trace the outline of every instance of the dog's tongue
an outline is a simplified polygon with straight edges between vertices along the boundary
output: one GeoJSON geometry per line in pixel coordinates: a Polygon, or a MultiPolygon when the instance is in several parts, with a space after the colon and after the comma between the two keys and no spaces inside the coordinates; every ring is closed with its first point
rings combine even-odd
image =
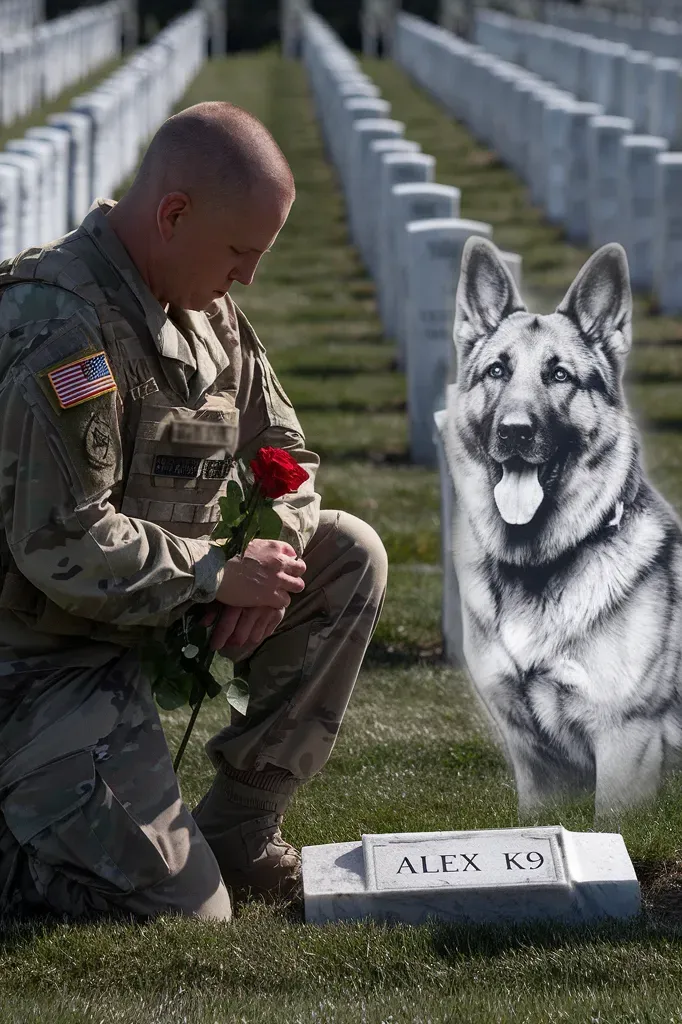
{"type": "Polygon", "coordinates": [[[503,477],[494,489],[494,496],[500,514],[505,522],[511,525],[529,524],[543,500],[544,494],[538,480],[538,466],[524,463],[520,469],[517,464],[514,469],[503,463],[503,477]]]}

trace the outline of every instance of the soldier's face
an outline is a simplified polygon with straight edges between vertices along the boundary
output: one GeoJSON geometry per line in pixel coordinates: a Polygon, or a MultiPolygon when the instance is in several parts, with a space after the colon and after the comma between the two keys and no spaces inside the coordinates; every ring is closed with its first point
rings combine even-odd
{"type": "Polygon", "coordinates": [[[229,291],[235,280],[246,286],[251,284],[261,258],[273,245],[287,218],[293,202],[291,197],[270,186],[261,188],[245,199],[220,209],[208,202],[202,205],[189,203],[163,225],[165,232],[163,251],[164,299],[186,309],[202,310],[229,291]]]}

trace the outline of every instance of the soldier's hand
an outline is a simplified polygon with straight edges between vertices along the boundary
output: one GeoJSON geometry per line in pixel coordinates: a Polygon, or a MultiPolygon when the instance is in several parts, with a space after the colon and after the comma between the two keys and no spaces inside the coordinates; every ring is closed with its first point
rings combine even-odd
{"type": "Polygon", "coordinates": [[[265,639],[272,634],[285,615],[285,609],[259,608],[242,608],[215,604],[202,620],[202,624],[207,626],[215,623],[210,642],[211,649],[220,651],[225,656],[235,661],[251,652],[265,639]]]}
{"type": "Polygon", "coordinates": [[[249,543],[242,557],[237,556],[226,561],[224,574],[216,598],[220,603],[241,608],[256,607],[266,607],[284,610],[290,603],[292,593],[299,593],[306,587],[302,577],[306,570],[306,563],[297,556],[295,549],[287,543],[279,540],[265,540],[256,538],[249,543]]]}

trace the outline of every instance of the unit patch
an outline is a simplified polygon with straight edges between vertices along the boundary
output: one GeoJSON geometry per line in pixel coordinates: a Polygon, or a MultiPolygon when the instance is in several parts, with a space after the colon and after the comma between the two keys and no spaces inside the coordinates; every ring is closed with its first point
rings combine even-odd
{"type": "Polygon", "coordinates": [[[90,419],[86,428],[84,439],[86,452],[91,465],[98,468],[105,468],[115,463],[116,455],[115,447],[111,443],[111,431],[110,424],[99,414],[95,412],[90,419]]]}

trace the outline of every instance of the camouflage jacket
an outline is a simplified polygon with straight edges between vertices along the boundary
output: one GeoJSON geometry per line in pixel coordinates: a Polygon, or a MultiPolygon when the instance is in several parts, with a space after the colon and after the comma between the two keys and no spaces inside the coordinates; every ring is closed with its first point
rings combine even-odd
{"type": "Polygon", "coordinates": [[[217,501],[236,472],[234,456],[250,459],[264,444],[287,449],[311,476],[297,492],[274,503],[284,522],[282,536],[301,554],[318,526],[320,498],[313,488],[319,457],[306,449],[301,425],[248,321],[227,295],[200,313],[170,307],[166,313],[148,289],[105,217],[113,202],[99,199],[78,229],[43,248],[29,249],[0,265],[0,451],[2,479],[0,494],[0,659],[25,658],[34,653],[77,652],[89,663],[98,658],[85,638],[98,641],[102,658],[108,643],[134,646],[153,629],[163,628],[194,602],[211,602],[223,577],[223,552],[208,540],[219,513],[217,501]]]}

